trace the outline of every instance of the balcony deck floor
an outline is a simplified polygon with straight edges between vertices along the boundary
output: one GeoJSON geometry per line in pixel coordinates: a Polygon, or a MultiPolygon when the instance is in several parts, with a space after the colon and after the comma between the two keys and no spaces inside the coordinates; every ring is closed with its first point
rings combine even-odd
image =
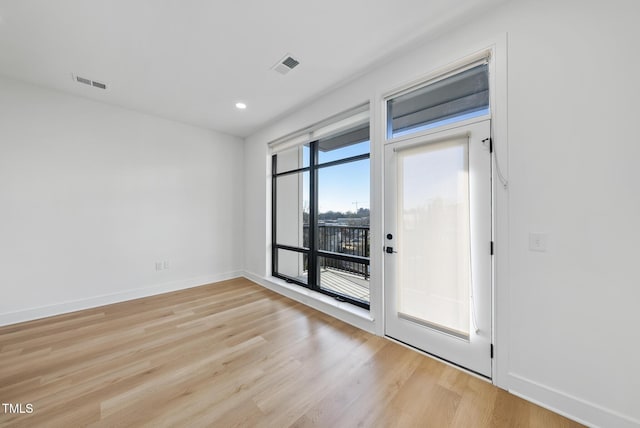
{"type": "MultiPolygon", "coordinates": [[[[368,303],[370,300],[369,280],[357,275],[331,268],[324,267],[320,269],[321,283],[321,288],[355,298],[368,303]]],[[[307,284],[307,272],[297,278],[307,284]]]]}
{"type": "Polygon", "coordinates": [[[366,302],[369,302],[369,297],[370,293],[369,288],[369,280],[365,279],[361,276],[359,276],[329,268],[322,268],[320,273],[321,279],[321,287],[325,289],[347,295],[366,302]]]}

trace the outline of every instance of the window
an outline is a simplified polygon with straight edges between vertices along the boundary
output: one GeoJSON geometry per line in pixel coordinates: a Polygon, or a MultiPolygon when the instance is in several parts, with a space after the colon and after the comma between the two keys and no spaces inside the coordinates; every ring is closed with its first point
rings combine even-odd
{"type": "Polygon", "coordinates": [[[328,126],[311,134],[310,141],[277,151],[272,158],[272,275],[285,280],[364,308],[369,308],[369,283],[370,239],[369,216],[370,146],[368,112],[365,120],[348,120],[340,126],[328,126]]]}
{"type": "Polygon", "coordinates": [[[432,82],[394,97],[387,101],[387,137],[392,138],[459,121],[489,114],[489,89],[488,66],[484,60],[483,63],[474,65],[464,70],[432,82]]]}

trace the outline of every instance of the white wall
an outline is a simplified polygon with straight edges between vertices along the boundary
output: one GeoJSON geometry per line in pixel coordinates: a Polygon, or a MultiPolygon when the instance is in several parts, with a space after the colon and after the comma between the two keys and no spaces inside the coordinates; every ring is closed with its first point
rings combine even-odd
{"type": "Polygon", "coordinates": [[[2,296],[0,300],[0,324],[4,324],[205,283],[238,275],[242,267],[243,219],[243,144],[242,139],[0,78],[0,281],[2,296]],[[155,271],[155,261],[169,262],[169,269],[155,271]]]}
{"type": "MultiPolygon", "coordinates": [[[[268,276],[267,262],[268,216],[267,183],[269,172],[266,142],[371,99],[374,111],[380,112],[381,94],[486,46],[505,40],[508,96],[494,110],[499,128],[509,133],[497,136],[496,143],[511,181],[508,192],[498,191],[500,210],[497,242],[499,274],[496,285],[497,355],[495,378],[500,386],[591,425],[624,427],[640,425],[640,375],[637,370],[640,285],[636,268],[640,254],[640,170],[637,166],[640,150],[636,127],[640,111],[640,59],[636,53],[640,30],[635,21],[640,14],[640,3],[634,0],[602,2],[539,0],[514,0],[411,50],[394,61],[355,80],[245,140],[246,269],[258,279],[268,276]],[[528,251],[529,232],[548,233],[548,252],[542,253],[528,251]]],[[[374,201],[381,197],[380,139],[373,147],[374,201]]],[[[380,268],[381,258],[373,258],[374,274],[380,268]]],[[[376,313],[374,330],[380,331],[381,317],[376,313]]],[[[498,55],[495,61],[504,61],[504,52],[498,55]]]]}

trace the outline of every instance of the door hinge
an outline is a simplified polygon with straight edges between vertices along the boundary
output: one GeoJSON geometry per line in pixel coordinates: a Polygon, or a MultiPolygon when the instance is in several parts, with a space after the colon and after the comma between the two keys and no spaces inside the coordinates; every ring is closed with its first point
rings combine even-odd
{"type": "Polygon", "coordinates": [[[494,357],[494,347],[492,343],[490,346],[490,358],[493,359],[494,357]]]}
{"type": "Polygon", "coordinates": [[[483,143],[488,142],[489,149],[490,153],[493,153],[493,144],[492,139],[493,138],[489,137],[482,140],[483,143]]]}
{"type": "Polygon", "coordinates": [[[490,241],[490,255],[494,255],[494,242],[492,241],[490,241]]]}

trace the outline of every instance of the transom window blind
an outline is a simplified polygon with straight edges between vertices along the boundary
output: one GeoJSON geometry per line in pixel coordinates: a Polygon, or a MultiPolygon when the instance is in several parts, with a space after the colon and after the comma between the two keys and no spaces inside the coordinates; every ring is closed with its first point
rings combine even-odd
{"type": "Polygon", "coordinates": [[[422,130],[443,124],[483,115],[489,113],[489,78],[488,65],[485,60],[480,64],[392,98],[387,101],[388,138],[422,130]]]}

